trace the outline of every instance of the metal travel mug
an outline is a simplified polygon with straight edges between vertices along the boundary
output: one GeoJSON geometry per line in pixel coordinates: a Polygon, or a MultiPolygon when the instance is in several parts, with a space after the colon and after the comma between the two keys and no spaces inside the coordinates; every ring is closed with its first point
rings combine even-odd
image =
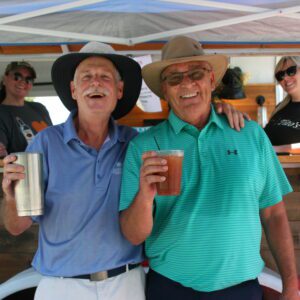
{"type": "Polygon", "coordinates": [[[24,166],[25,170],[25,178],[21,180],[16,181],[15,186],[15,194],[17,210],[18,216],[34,216],[43,214],[44,202],[44,195],[43,172],[43,168],[42,153],[35,153],[19,152],[17,153],[13,153],[17,158],[16,163],[24,166]]]}

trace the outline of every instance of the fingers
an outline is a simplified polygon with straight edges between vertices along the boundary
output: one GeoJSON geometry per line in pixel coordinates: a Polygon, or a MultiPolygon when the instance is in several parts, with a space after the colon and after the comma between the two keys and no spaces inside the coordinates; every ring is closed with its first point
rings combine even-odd
{"type": "Polygon", "coordinates": [[[16,161],[16,156],[12,155],[8,155],[10,156],[5,157],[3,161],[4,163],[4,170],[3,174],[2,187],[4,192],[7,196],[11,196],[13,195],[12,186],[13,181],[20,180],[25,178],[24,170],[24,166],[17,164],[16,164],[12,162],[16,161]]]}
{"type": "Polygon", "coordinates": [[[157,156],[157,152],[156,154],[154,150],[143,154],[142,159],[143,159],[143,163],[140,170],[140,191],[146,198],[153,199],[157,191],[156,187],[156,183],[162,182],[166,180],[166,177],[162,175],[168,170],[167,160],[157,156]]]}
{"type": "Polygon", "coordinates": [[[244,119],[245,119],[249,121],[251,120],[251,118],[248,113],[243,112],[243,115],[244,119]]]}

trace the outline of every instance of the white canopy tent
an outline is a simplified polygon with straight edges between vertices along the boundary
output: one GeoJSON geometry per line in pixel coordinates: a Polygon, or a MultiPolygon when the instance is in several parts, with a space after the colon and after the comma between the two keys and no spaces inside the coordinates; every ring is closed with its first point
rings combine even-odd
{"type": "Polygon", "coordinates": [[[213,1],[191,0],[81,0],[77,1],[65,0],[38,0],[34,1],[20,0],[1,1],[0,20],[0,44],[68,43],[93,40],[116,44],[131,45],[146,42],[166,40],[177,34],[189,34],[204,42],[219,43],[247,43],[251,42],[268,43],[300,43],[299,27],[300,23],[300,4],[298,0],[235,0],[227,1],[223,0],[213,1]]]}
{"type": "MultiPolygon", "coordinates": [[[[16,46],[20,49],[26,45],[60,45],[61,53],[56,53],[5,55],[0,55],[0,72],[4,68],[8,61],[19,59],[25,59],[33,63],[38,73],[38,82],[50,82],[50,68],[54,59],[62,53],[68,52],[71,45],[91,41],[98,41],[126,46],[137,45],[141,43],[146,43],[146,51],[154,43],[163,43],[173,36],[180,34],[188,35],[200,41],[204,45],[209,46],[208,52],[220,52],[232,55],[237,54],[266,54],[279,55],[286,52],[300,54],[300,5],[299,0],[221,0],[215,1],[193,0],[50,0],[1,0],[0,5],[0,46],[2,50],[6,47],[16,46]],[[216,47],[221,44],[225,47],[216,47]],[[231,48],[226,48],[229,43],[231,48]]],[[[126,53],[137,54],[130,46],[126,53]]],[[[149,53],[158,53],[157,49],[149,53]]]]}

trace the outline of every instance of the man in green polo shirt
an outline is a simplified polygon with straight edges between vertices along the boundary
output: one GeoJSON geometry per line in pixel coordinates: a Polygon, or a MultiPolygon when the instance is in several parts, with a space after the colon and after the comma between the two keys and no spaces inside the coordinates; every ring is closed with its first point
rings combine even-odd
{"type": "Polygon", "coordinates": [[[171,110],[168,120],[136,137],[130,142],[123,169],[123,174],[120,205],[122,231],[129,241],[137,245],[145,242],[145,251],[149,261],[150,269],[147,281],[147,299],[152,300],[168,299],[177,300],[255,300],[262,299],[262,292],[256,278],[265,266],[260,256],[261,228],[262,224],[283,280],[282,300],[298,300],[297,278],[292,240],[282,198],[291,188],[267,138],[262,129],[254,121],[246,122],[245,128],[240,132],[231,129],[223,115],[216,114],[211,103],[211,93],[221,79],[227,67],[227,57],[220,55],[205,55],[199,42],[186,37],[180,36],[173,39],[164,46],[161,61],[145,66],[143,70],[144,79],[151,90],[170,104],[171,110]],[[166,160],[159,158],[156,153],[157,149],[183,149],[184,153],[181,193],[179,196],[157,196],[156,183],[164,181],[165,177],[156,174],[168,168],[166,160]]]}

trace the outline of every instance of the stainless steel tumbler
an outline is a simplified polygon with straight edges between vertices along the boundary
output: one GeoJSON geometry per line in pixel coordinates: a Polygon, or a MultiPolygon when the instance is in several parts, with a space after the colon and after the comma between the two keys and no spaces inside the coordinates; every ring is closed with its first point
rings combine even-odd
{"type": "Polygon", "coordinates": [[[17,153],[13,153],[17,158],[16,163],[25,166],[25,179],[17,181],[15,184],[15,194],[17,210],[18,216],[30,216],[41,215],[43,214],[44,200],[43,172],[42,153],[35,153],[19,152],[17,153]]]}

